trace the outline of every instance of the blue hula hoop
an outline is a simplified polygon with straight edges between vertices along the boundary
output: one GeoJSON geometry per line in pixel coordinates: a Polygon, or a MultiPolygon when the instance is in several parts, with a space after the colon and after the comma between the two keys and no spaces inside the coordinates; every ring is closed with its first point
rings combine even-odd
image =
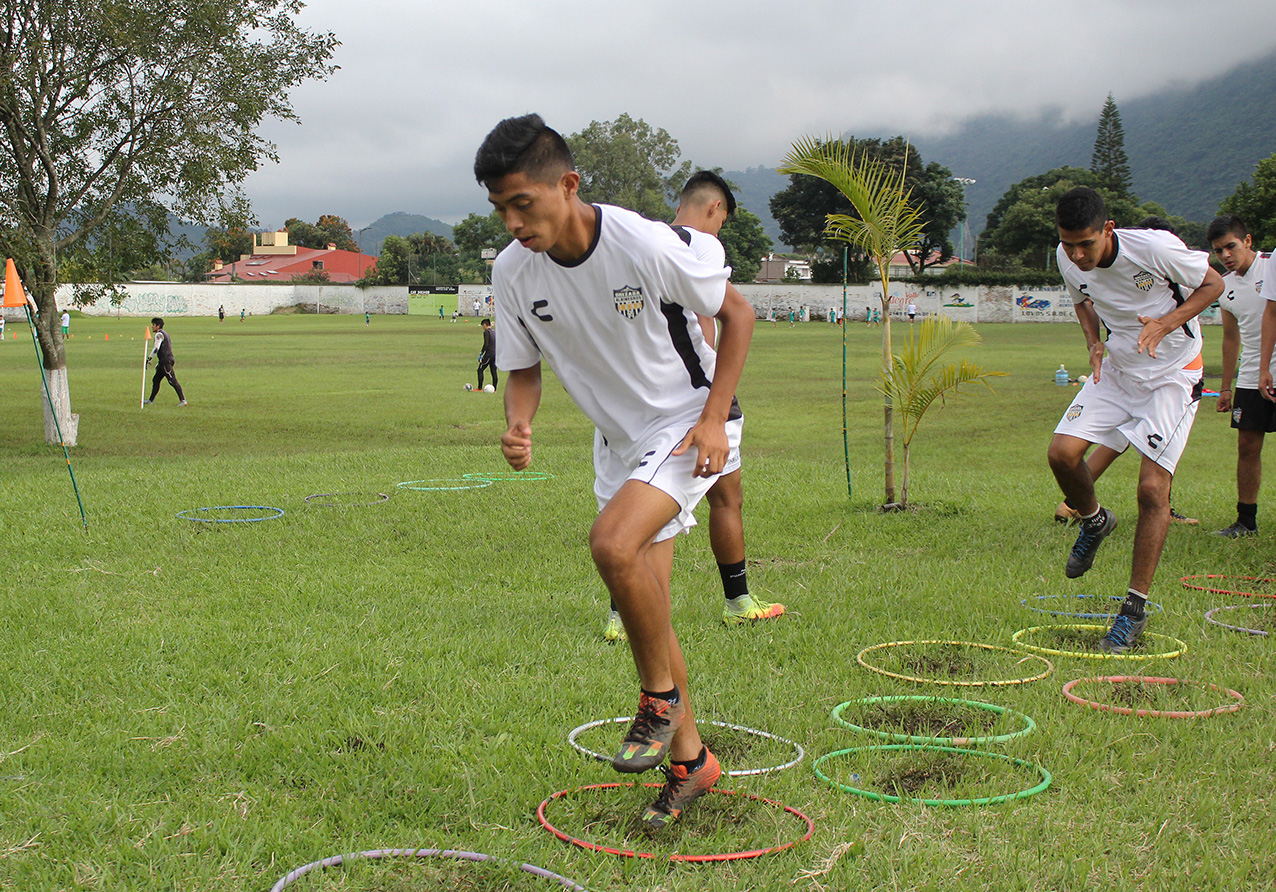
{"type": "Polygon", "coordinates": [[[179,512],[175,517],[195,522],[210,523],[245,523],[258,522],[282,517],[285,513],[284,509],[271,506],[255,505],[229,505],[189,509],[179,512]],[[220,511],[221,510],[253,510],[277,512],[258,517],[240,518],[219,518],[191,516],[200,512],[220,511]]]}

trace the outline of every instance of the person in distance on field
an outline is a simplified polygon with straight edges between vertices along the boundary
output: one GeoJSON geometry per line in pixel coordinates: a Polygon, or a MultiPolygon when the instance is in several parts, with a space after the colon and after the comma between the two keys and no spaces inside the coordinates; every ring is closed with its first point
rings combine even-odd
{"type": "Polygon", "coordinates": [[[152,404],[158,394],[162,381],[167,380],[175,390],[179,400],[179,406],[187,406],[183,390],[176,377],[174,369],[175,363],[170,337],[164,329],[164,319],[156,317],[150,321],[154,331],[154,343],[147,360],[147,364],[156,359],[156,371],[153,378],[151,396],[146,400],[146,404],[152,404]]]}
{"type": "Polygon", "coordinates": [[[483,318],[481,323],[483,339],[482,347],[478,357],[478,367],[477,372],[478,388],[481,392],[484,387],[484,378],[485,370],[490,369],[493,388],[499,385],[496,361],[496,334],[490,318],[483,318]]]}
{"type": "Polygon", "coordinates": [[[574,402],[594,423],[595,492],[600,510],[590,532],[591,556],[623,619],[641,685],[637,714],[611,764],[620,772],[641,772],[671,760],[662,792],[641,818],[652,832],[664,828],[716,782],[722,772],[716,757],[702,744],[694,718],[685,660],[670,620],[670,590],[674,537],[696,524],[692,512],[739,445],[741,422],[733,401],[755,320],[752,307],[728,281],[726,269],[701,262],[669,227],[614,206],[585,204],[577,195],[580,179],[566,141],[535,114],[503,120],[487,135],[475,158],[475,175],[514,240],[496,259],[492,272],[495,310],[501,332],[497,364],[506,371],[504,455],[515,471],[527,468],[532,460],[532,423],[541,399],[541,361],[547,361],[574,402]],[[714,316],[722,325],[717,354],[706,345],[695,313],[714,316]]]}
{"type": "Polygon", "coordinates": [[[1190,432],[1203,387],[1200,326],[1195,317],[1222,293],[1222,279],[1209,265],[1206,252],[1192,251],[1172,234],[1154,230],[1116,229],[1101,196],[1091,188],[1074,188],[1057,203],[1058,262],[1088,346],[1092,373],[1057,425],[1048,453],[1049,464],[1069,504],[1080,513],[1080,532],[1066,562],[1065,575],[1077,579],[1091,567],[1100,544],[1116,528],[1117,517],[1099,504],[1084,453],[1096,442],[1121,450],[1127,442],[1141,453],[1138,493],[1139,510],[1128,591],[1112,626],[1098,644],[1103,652],[1118,654],[1130,650],[1148,625],[1145,604],[1168,530],[1170,483],[1190,432]],[[1097,322],[1111,332],[1105,344],[1097,322]],[[1174,285],[1188,292],[1179,303],[1174,285]]]}

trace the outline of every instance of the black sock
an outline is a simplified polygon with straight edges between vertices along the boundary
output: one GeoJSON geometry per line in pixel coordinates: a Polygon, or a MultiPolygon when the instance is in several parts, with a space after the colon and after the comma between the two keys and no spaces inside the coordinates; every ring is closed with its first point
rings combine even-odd
{"type": "Polygon", "coordinates": [[[1119,614],[1132,617],[1136,619],[1140,619],[1144,617],[1145,613],[1146,596],[1139,593],[1132,589],[1128,589],[1127,595],[1120,608],[1119,614]]]}
{"type": "Polygon", "coordinates": [[[1081,517],[1080,522],[1088,527],[1099,527],[1105,522],[1106,516],[1101,505],[1091,517],[1081,517]]]}
{"type": "Polygon", "coordinates": [[[643,693],[650,697],[658,699],[662,699],[675,704],[680,701],[679,693],[676,686],[668,692],[659,693],[648,691],[645,688],[641,689],[643,693]]]}
{"type": "Polygon", "coordinates": [[[1247,529],[1256,530],[1257,503],[1245,503],[1237,502],[1237,516],[1238,522],[1245,526],[1247,529]]]}
{"type": "Polygon", "coordinates": [[[613,611],[617,611],[617,607],[613,597],[609,602],[609,610],[613,611]]]}
{"type": "Polygon", "coordinates": [[[682,761],[671,760],[672,764],[678,766],[682,766],[688,774],[694,773],[703,767],[707,759],[707,748],[703,746],[694,760],[682,761]]]}
{"type": "Polygon", "coordinates": [[[742,560],[737,563],[729,564],[718,563],[718,567],[722,581],[724,594],[727,599],[733,599],[748,595],[746,560],[742,560]]]}

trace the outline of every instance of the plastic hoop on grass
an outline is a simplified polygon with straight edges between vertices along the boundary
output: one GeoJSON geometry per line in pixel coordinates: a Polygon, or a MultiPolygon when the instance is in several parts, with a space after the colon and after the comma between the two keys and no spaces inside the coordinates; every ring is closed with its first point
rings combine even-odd
{"type": "Polygon", "coordinates": [[[489,487],[493,485],[493,481],[486,478],[479,479],[475,478],[429,478],[418,480],[405,481],[397,484],[398,487],[417,491],[446,491],[465,490],[489,487]]]}
{"type": "Polygon", "coordinates": [[[1257,636],[1266,636],[1270,633],[1265,630],[1227,624],[1213,617],[1220,611],[1230,611],[1246,609],[1267,611],[1275,609],[1265,604],[1247,604],[1245,605],[1228,605],[1213,608],[1205,614],[1205,619],[1212,624],[1235,631],[1242,632],[1257,636]]]}
{"type": "Polygon", "coordinates": [[[462,475],[463,479],[475,480],[480,479],[498,482],[509,481],[538,481],[554,479],[555,475],[551,473],[539,471],[519,471],[508,470],[483,473],[469,473],[462,475]]]}
{"type": "MultiPolygon", "coordinates": [[[[805,833],[800,837],[767,848],[697,855],[673,854],[668,855],[614,848],[572,836],[552,825],[547,816],[548,806],[555,800],[572,794],[599,790],[626,789],[639,786],[635,784],[608,783],[591,785],[557,792],[541,802],[536,811],[537,820],[543,827],[560,840],[593,851],[633,858],[648,859],[659,859],[677,862],[698,863],[720,862],[755,858],[783,851],[810,839],[814,832],[814,821],[808,816],[794,808],[774,800],[739,792],[711,788],[707,793],[728,796],[736,796],[779,809],[793,816],[806,826],[805,833]]],[[[648,783],[641,786],[660,790],[662,784],[648,783]]]]}
{"type": "Polygon", "coordinates": [[[1186,682],[1173,678],[1138,676],[1103,676],[1099,677],[1074,679],[1063,686],[1063,695],[1070,701],[1097,710],[1138,717],[1156,717],[1178,719],[1200,718],[1238,711],[1245,703],[1244,697],[1239,692],[1208,683],[1196,682],[1186,682]],[[1184,684],[1202,687],[1225,694],[1238,702],[1205,710],[1194,711],[1176,710],[1161,710],[1127,707],[1088,700],[1072,693],[1073,687],[1086,682],[1111,683],[1137,683],[1167,685],[1184,684]]]}
{"type": "MultiPolygon", "coordinates": [[[[1113,620],[1117,614],[1119,606],[1125,599],[1121,596],[1105,596],[1082,594],[1075,595],[1045,595],[1035,596],[1034,601],[1064,600],[1101,602],[1105,601],[1117,605],[1110,611],[1105,613],[1091,612],[1077,612],[1062,610],[1055,610],[1030,604],[1027,598],[1021,599],[1021,604],[1031,611],[1055,617],[1079,619],[1096,619],[1113,620]]],[[[1144,607],[1153,612],[1162,613],[1164,608],[1159,603],[1148,601],[1144,607]]]]}
{"type": "Polygon", "coordinates": [[[229,505],[227,506],[217,506],[189,509],[179,512],[175,517],[196,522],[209,523],[242,523],[259,522],[284,516],[284,509],[271,506],[255,505],[229,505]],[[276,513],[255,517],[249,517],[219,518],[194,516],[201,512],[225,511],[223,510],[237,510],[271,512],[276,513]]]}
{"type": "Polygon", "coordinates": [[[328,857],[292,870],[282,878],[271,888],[271,892],[280,892],[298,879],[315,870],[339,866],[347,862],[362,860],[383,860],[395,858],[441,858],[479,862],[489,862],[514,865],[519,870],[554,882],[573,892],[590,892],[585,887],[555,873],[528,863],[514,862],[477,852],[450,850],[404,848],[400,849],[384,849],[355,852],[328,857]]]}
{"type": "Polygon", "coordinates": [[[1158,659],[1173,659],[1187,652],[1188,645],[1181,640],[1167,635],[1145,632],[1142,637],[1146,639],[1157,639],[1177,645],[1176,650],[1147,653],[1125,653],[1117,654],[1093,651],[1067,651],[1042,647],[1024,642],[1023,638],[1031,633],[1044,630],[1075,631],[1094,630],[1106,632],[1106,626],[1083,624],[1033,626],[1019,630],[1012,635],[1012,641],[1026,651],[1054,656],[1086,659],[1144,661],[1158,659]]]}
{"type": "Polygon", "coordinates": [[[1202,575],[1191,575],[1182,577],[1181,582],[1185,588],[1219,594],[1266,599],[1276,599],[1276,593],[1240,591],[1210,587],[1209,585],[1197,584],[1188,580],[1234,580],[1253,583],[1276,583],[1276,579],[1268,577],[1253,577],[1218,574],[1204,574],[1202,575]]]}
{"type": "Polygon", "coordinates": [[[897,742],[949,746],[971,746],[989,744],[1000,744],[1029,734],[1037,728],[1036,723],[1030,716],[995,704],[962,699],[912,695],[867,697],[841,703],[832,710],[832,719],[839,725],[850,730],[897,742]],[[859,726],[842,719],[842,712],[848,707],[855,704],[867,706],[890,702],[924,702],[966,706],[998,714],[1021,718],[1025,725],[1022,729],[998,735],[971,737],[946,737],[910,735],[859,726]]]}
{"type": "Polygon", "coordinates": [[[333,499],[343,496],[356,496],[365,498],[370,494],[366,492],[337,492],[335,493],[321,493],[308,496],[303,500],[307,503],[314,503],[316,507],[358,507],[378,504],[388,501],[391,497],[389,493],[376,492],[373,501],[340,503],[316,501],[323,499],[333,499]]]}
{"type": "Polygon", "coordinates": [[[1054,666],[1048,659],[1034,654],[1028,654],[1001,646],[972,642],[949,640],[906,640],[872,645],[860,651],[856,657],[856,661],[865,668],[873,672],[892,678],[919,683],[961,687],[1008,686],[1024,684],[1045,678],[1053,671],[1054,666]],[[1023,662],[1028,659],[1033,659],[1045,664],[1045,670],[1035,675],[1017,678],[973,681],[916,677],[892,672],[870,664],[865,659],[865,655],[873,651],[911,645],[929,645],[931,644],[968,647],[976,649],[1008,653],[1021,658],[1018,662],[1023,662]]]}
{"type": "Polygon", "coordinates": [[[896,804],[902,802],[931,806],[958,807],[977,805],[990,805],[1008,801],[1028,798],[1046,790],[1052,782],[1052,774],[1041,765],[994,751],[968,749],[942,746],[907,744],[888,744],[872,746],[854,747],[835,751],[820,757],[813,764],[814,773],[832,788],[876,801],[896,804]],[[968,799],[924,799],[897,796],[854,787],[836,782],[823,773],[820,768],[826,761],[842,756],[863,752],[889,752],[945,752],[980,758],[999,759],[1035,772],[1042,778],[1035,786],[1012,793],[968,799]]]}
{"type": "MultiPolygon", "coordinates": [[[[776,741],[789,746],[796,752],[796,756],[789,761],[774,766],[726,771],[726,775],[732,777],[751,776],[777,772],[797,765],[805,757],[805,751],[800,744],[774,734],[745,726],[718,721],[707,722],[699,721],[698,725],[710,724],[717,727],[741,732],[745,734],[776,741]]],[[[592,721],[574,728],[568,735],[568,743],[578,751],[586,756],[602,762],[611,762],[611,757],[589,749],[578,743],[577,738],[583,733],[594,728],[610,724],[631,723],[634,716],[622,716],[614,718],[592,721]]]]}

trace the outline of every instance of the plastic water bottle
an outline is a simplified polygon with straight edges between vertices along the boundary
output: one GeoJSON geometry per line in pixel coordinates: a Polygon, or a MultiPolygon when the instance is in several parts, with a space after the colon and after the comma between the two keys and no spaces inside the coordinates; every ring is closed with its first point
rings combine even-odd
{"type": "Polygon", "coordinates": [[[1060,367],[1055,373],[1055,384],[1059,386],[1067,386],[1069,383],[1069,375],[1063,363],[1061,363],[1060,367]]]}

